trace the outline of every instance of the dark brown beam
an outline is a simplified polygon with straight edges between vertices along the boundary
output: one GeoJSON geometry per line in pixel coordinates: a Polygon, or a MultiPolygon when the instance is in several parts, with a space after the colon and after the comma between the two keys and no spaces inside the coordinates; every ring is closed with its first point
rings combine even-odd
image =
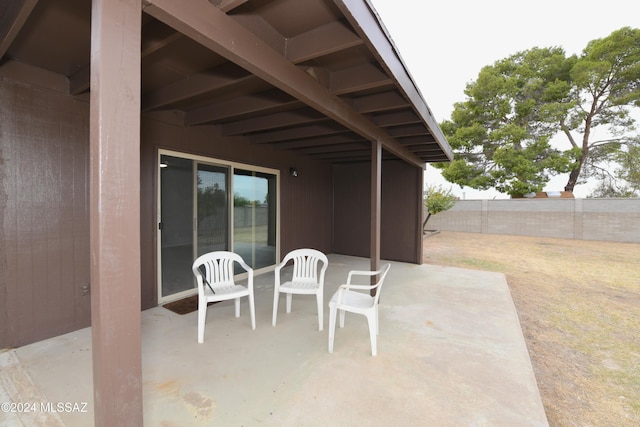
{"type": "Polygon", "coordinates": [[[330,90],[335,95],[343,95],[364,90],[373,89],[384,87],[392,87],[393,81],[381,70],[373,64],[366,63],[339,71],[331,74],[331,79],[330,90]]]}
{"type": "Polygon", "coordinates": [[[296,64],[363,44],[362,40],[343,23],[339,22],[333,22],[314,29],[291,38],[286,41],[286,55],[289,60],[296,64]]]}
{"type": "Polygon", "coordinates": [[[259,39],[281,55],[285,56],[286,44],[286,38],[281,34],[268,22],[259,14],[236,14],[233,16],[233,20],[245,28],[250,28],[255,37],[259,39]]]}
{"type": "Polygon", "coordinates": [[[337,159],[352,158],[360,158],[369,161],[370,159],[371,150],[370,147],[363,147],[362,149],[358,149],[349,151],[336,152],[324,153],[320,153],[313,156],[320,159],[332,161],[337,159]]]}
{"type": "Polygon", "coordinates": [[[161,88],[153,92],[144,94],[143,111],[148,111],[176,103],[186,99],[207,93],[213,91],[242,84],[249,81],[258,80],[255,76],[233,64],[226,64],[205,72],[196,74],[172,84],[161,88]]]}
{"type": "Polygon", "coordinates": [[[425,150],[418,149],[410,151],[419,157],[429,156],[438,155],[438,150],[430,149],[432,150],[425,150]]]}
{"type": "Polygon", "coordinates": [[[417,153],[424,154],[434,154],[438,153],[438,150],[440,147],[435,146],[431,144],[426,144],[422,145],[411,145],[406,148],[408,148],[417,155],[419,154],[417,153]]]}
{"type": "Polygon", "coordinates": [[[436,163],[443,162],[445,163],[450,162],[450,158],[449,160],[444,154],[437,157],[423,157],[424,161],[428,163],[436,163]]]}
{"type": "Polygon", "coordinates": [[[66,76],[31,65],[24,62],[10,59],[2,61],[0,69],[0,76],[25,82],[33,85],[68,94],[69,90],[69,80],[66,76]]]}
{"type": "Polygon", "coordinates": [[[69,93],[72,95],[78,95],[90,89],[90,64],[88,64],[69,77],[69,93]]]}
{"type": "Polygon", "coordinates": [[[244,68],[258,77],[298,99],[344,126],[371,141],[380,141],[386,149],[411,164],[423,166],[423,162],[405,149],[361,114],[338,97],[329,92],[326,88],[279,53],[246,28],[205,0],[191,0],[187,9],[182,2],[172,0],[144,0],[144,11],[222,56],[244,68]]]}
{"type": "Polygon", "coordinates": [[[434,140],[433,136],[429,134],[424,134],[426,135],[414,136],[400,137],[396,139],[404,146],[407,147],[407,146],[422,145],[429,144],[427,145],[432,146],[435,148],[441,148],[434,140]]]}
{"type": "Polygon", "coordinates": [[[5,13],[0,18],[0,60],[2,59],[25,23],[38,1],[39,0],[11,0],[5,8],[5,13]]]}
{"type": "Polygon", "coordinates": [[[254,143],[267,143],[294,140],[305,138],[324,136],[348,132],[348,130],[336,123],[332,122],[325,123],[327,124],[306,126],[298,128],[286,129],[260,133],[249,136],[250,141],[254,143]]]}
{"type": "Polygon", "coordinates": [[[361,113],[369,113],[389,110],[410,107],[407,101],[396,91],[389,91],[385,92],[354,98],[352,102],[354,107],[361,113]]]}
{"type": "Polygon", "coordinates": [[[317,81],[324,87],[328,89],[331,83],[331,74],[329,70],[323,67],[317,66],[310,66],[306,64],[299,65],[299,67],[302,70],[317,81]]]}
{"type": "Polygon", "coordinates": [[[301,109],[297,110],[287,111],[263,116],[236,121],[231,123],[222,125],[222,134],[228,136],[245,134],[275,129],[308,124],[328,120],[324,115],[312,109],[301,109]]]}
{"type": "Polygon", "coordinates": [[[412,110],[401,110],[403,111],[376,114],[372,119],[375,124],[381,127],[386,127],[403,125],[416,124],[422,123],[421,121],[412,110]]]}
{"type": "Polygon", "coordinates": [[[95,427],[143,426],[141,339],[140,192],[140,89],[141,9],[139,0],[94,0],[92,9],[90,127],[90,253],[92,348],[94,399],[93,407],[95,427]]]}
{"type": "Polygon", "coordinates": [[[410,100],[416,110],[418,115],[422,118],[448,158],[453,161],[453,152],[432,113],[419,91],[397,52],[397,48],[393,45],[381,23],[377,14],[371,7],[369,3],[359,0],[333,0],[367,45],[371,46],[381,62],[388,72],[395,76],[406,97],[410,100]]]}
{"type": "Polygon", "coordinates": [[[345,143],[337,145],[324,146],[310,147],[312,148],[307,147],[298,149],[299,148],[294,148],[295,151],[300,153],[309,155],[322,154],[337,154],[342,153],[355,152],[363,150],[367,150],[370,144],[368,141],[361,141],[363,142],[349,143],[345,143]]]}
{"type": "Polygon", "coordinates": [[[420,123],[416,124],[403,125],[395,127],[387,128],[387,133],[397,139],[402,137],[417,136],[422,136],[429,135],[429,133],[425,126],[420,123]]]}
{"type": "Polygon", "coordinates": [[[222,122],[236,118],[251,117],[255,115],[292,109],[304,105],[300,102],[289,95],[278,90],[273,90],[268,92],[235,97],[231,99],[220,102],[216,102],[190,111],[185,115],[185,125],[189,126],[203,124],[213,122],[222,122]]]}
{"type": "Polygon", "coordinates": [[[364,156],[357,158],[342,158],[342,157],[331,160],[327,160],[329,161],[333,164],[350,164],[365,163],[369,164],[370,160],[370,151],[368,151],[366,156],[364,156]]]}
{"type": "MultiPolygon", "coordinates": [[[[299,104],[299,100],[287,102],[281,105],[276,102],[270,102],[270,99],[263,98],[259,95],[248,95],[248,96],[209,105],[188,112],[186,118],[185,125],[195,125],[218,121],[233,117],[237,115],[242,115],[246,113],[245,108],[250,112],[256,112],[281,109],[299,104]]],[[[367,113],[405,107],[408,106],[407,101],[396,92],[384,92],[384,93],[360,97],[355,99],[352,103],[355,109],[362,113],[367,113]]],[[[344,87],[341,92],[348,93],[356,92],[362,88],[362,87],[355,78],[353,87],[344,87]]],[[[306,68],[305,71],[310,74],[310,68],[306,68]]],[[[388,81],[385,75],[385,86],[388,81]]],[[[320,77],[318,81],[324,81],[320,77]]],[[[286,95],[290,101],[290,96],[286,95]]],[[[330,80],[329,76],[326,80],[330,80]]]]}
{"type": "Polygon", "coordinates": [[[336,134],[325,136],[316,137],[279,142],[271,143],[281,149],[290,149],[335,145],[354,142],[367,142],[366,140],[352,133],[345,133],[341,134],[336,134]]]}
{"type": "Polygon", "coordinates": [[[234,9],[247,2],[249,0],[209,0],[211,4],[212,4],[217,7],[221,10],[225,12],[227,12],[234,9]]]}
{"type": "Polygon", "coordinates": [[[184,37],[181,33],[177,32],[172,28],[154,19],[150,19],[143,27],[143,36],[141,53],[142,59],[170,45],[176,41],[184,37]]]}

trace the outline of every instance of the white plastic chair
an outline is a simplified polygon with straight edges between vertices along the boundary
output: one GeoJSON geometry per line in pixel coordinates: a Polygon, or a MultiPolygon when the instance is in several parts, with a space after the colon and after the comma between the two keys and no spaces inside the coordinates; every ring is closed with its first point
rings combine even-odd
{"type": "Polygon", "coordinates": [[[328,260],[325,254],[315,249],[298,249],[292,251],[286,255],[282,262],[275,268],[275,279],[274,294],[273,315],[272,324],[276,327],[279,297],[280,293],[286,293],[286,312],[291,313],[292,295],[295,294],[316,295],[318,312],[319,330],[323,330],[323,292],[325,272],[328,266],[328,260]],[[291,280],[281,284],[281,270],[290,260],[293,260],[293,270],[291,280]]]}
{"type": "Polygon", "coordinates": [[[334,339],[335,335],[336,311],[340,310],[340,328],[344,327],[345,313],[346,311],[366,316],[368,322],[372,353],[374,357],[377,353],[377,337],[379,330],[378,304],[382,285],[387,273],[390,268],[390,264],[387,264],[377,271],[351,271],[348,275],[347,283],[340,286],[331,299],[329,303],[330,310],[329,333],[329,353],[333,353],[334,339]],[[378,280],[376,284],[372,285],[359,285],[351,284],[352,278],[357,275],[368,276],[378,276],[378,280]],[[375,296],[370,295],[373,289],[375,292],[375,296]]]}
{"type": "Polygon", "coordinates": [[[217,251],[203,254],[195,260],[192,267],[193,272],[196,277],[198,286],[198,343],[203,343],[206,318],[208,303],[235,299],[235,317],[240,317],[240,298],[248,296],[250,308],[251,323],[252,329],[255,329],[255,313],[253,283],[253,269],[247,265],[241,257],[233,252],[221,251],[217,251]],[[234,265],[236,261],[248,274],[248,281],[247,286],[237,285],[234,281],[234,265]]]}

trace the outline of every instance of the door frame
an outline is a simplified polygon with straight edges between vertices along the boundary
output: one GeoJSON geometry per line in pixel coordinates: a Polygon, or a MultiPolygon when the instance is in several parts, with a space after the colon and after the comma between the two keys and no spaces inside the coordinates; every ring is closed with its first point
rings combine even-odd
{"type": "MultiPolygon", "coordinates": [[[[161,222],[161,192],[162,188],[161,171],[161,156],[165,155],[187,159],[200,163],[229,168],[229,176],[228,205],[230,210],[229,215],[228,233],[229,251],[234,251],[234,217],[233,213],[234,191],[234,169],[239,169],[271,174],[276,176],[276,218],[275,222],[276,230],[276,237],[275,260],[274,264],[254,270],[255,275],[273,271],[280,259],[280,193],[281,189],[280,170],[244,163],[229,161],[213,157],[198,155],[174,150],[158,148],[156,156],[157,174],[156,185],[157,189],[156,200],[156,263],[157,301],[159,305],[197,294],[197,287],[164,297],[162,293],[162,231],[159,226],[161,222]]],[[[196,218],[192,218],[193,224],[192,230],[194,243],[194,248],[197,248],[197,237],[196,218]]],[[[197,216],[197,197],[193,196],[194,208],[193,216],[197,216]]],[[[247,277],[247,272],[236,275],[237,279],[241,280],[247,277]]]]}

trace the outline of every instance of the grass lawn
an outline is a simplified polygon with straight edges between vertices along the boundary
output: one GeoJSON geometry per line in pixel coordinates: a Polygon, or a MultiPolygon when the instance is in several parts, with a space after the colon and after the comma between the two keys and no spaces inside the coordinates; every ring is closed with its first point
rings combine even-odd
{"type": "Polygon", "coordinates": [[[501,272],[505,273],[519,316],[550,426],[640,426],[640,244],[572,240],[549,238],[452,232],[442,232],[424,239],[424,263],[501,272]]]}

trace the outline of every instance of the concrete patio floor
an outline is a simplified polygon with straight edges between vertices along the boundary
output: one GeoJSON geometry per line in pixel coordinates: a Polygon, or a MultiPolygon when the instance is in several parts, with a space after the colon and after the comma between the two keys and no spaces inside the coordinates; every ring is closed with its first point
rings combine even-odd
{"type": "MultiPolygon", "coordinates": [[[[204,345],[196,342],[197,312],[181,316],[160,307],[142,312],[142,351],[145,426],[472,426],[544,426],[548,425],[515,308],[503,274],[426,265],[422,266],[393,262],[381,295],[378,355],[371,357],[366,318],[347,314],[345,329],[337,329],[334,354],[327,353],[328,300],[340,283],[344,282],[350,269],[368,269],[369,259],[330,255],[325,287],[324,331],[318,331],[314,296],[294,296],[292,312],[285,315],[282,295],[277,327],[272,327],[273,273],[255,277],[256,329],[251,331],[247,300],[243,298],[241,318],[234,318],[232,301],[209,307],[204,345]]],[[[0,402],[35,403],[35,412],[17,414],[0,411],[0,426],[51,426],[84,427],[93,425],[93,403],[91,353],[91,332],[89,328],[0,353],[0,402]],[[70,409],[87,412],[54,412],[58,402],[71,404],[70,409]]]]}

